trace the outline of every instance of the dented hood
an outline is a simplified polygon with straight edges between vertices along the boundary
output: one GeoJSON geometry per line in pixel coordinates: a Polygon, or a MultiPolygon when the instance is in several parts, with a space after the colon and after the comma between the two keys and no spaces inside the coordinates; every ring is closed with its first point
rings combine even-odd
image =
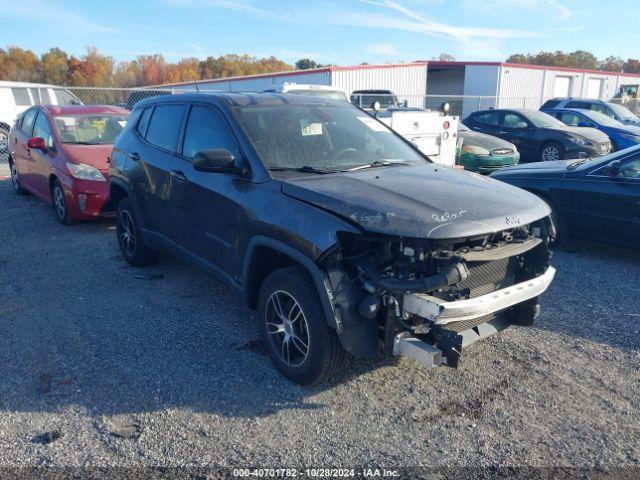
{"type": "Polygon", "coordinates": [[[284,194],[334,213],[358,225],[366,231],[407,237],[440,239],[457,238],[489,233],[529,223],[549,215],[550,208],[537,197],[513,186],[471,173],[436,165],[387,167],[324,175],[313,175],[283,180],[282,189],[284,194]]]}

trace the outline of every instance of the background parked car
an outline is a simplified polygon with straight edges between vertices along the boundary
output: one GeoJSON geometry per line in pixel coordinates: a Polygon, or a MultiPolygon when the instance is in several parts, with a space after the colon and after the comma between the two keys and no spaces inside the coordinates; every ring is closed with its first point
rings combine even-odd
{"type": "Polygon", "coordinates": [[[613,150],[620,150],[640,144],[640,127],[632,125],[626,125],[608,116],[593,110],[571,109],[552,109],[545,112],[555,117],[566,125],[576,127],[586,127],[595,128],[606,134],[611,139],[613,150]]]}
{"type": "Polygon", "coordinates": [[[552,208],[552,218],[561,240],[568,240],[571,235],[609,242],[640,246],[640,217],[638,213],[638,205],[640,201],[640,145],[597,159],[549,162],[511,167],[495,172],[492,177],[536,194],[545,200],[552,208]]]}
{"type": "Polygon", "coordinates": [[[512,143],[516,146],[521,156],[521,162],[534,161],[551,161],[564,159],[597,157],[610,153],[611,145],[609,138],[603,133],[593,128],[569,127],[550,115],[536,110],[519,109],[509,110],[480,110],[472,114],[463,122],[473,130],[499,137],[512,143]]]}
{"type": "Polygon", "coordinates": [[[337,87],[322,85],[288,83],[282,85],[274,88],[264,90],[264,92],[299,94],[317,96],[325,98],[350,102],[349,97],[344,89],[337,87]]]}
{"type": "Polygon", "coordinates": [[[541,106],[540,111],[546,111],[555,108],[567,108],[593,110],[599,112],[617,120],[622,123],[630,125],[640,126],[640,119],[628,109],[621,105],[596,99],[569,98],[554,98],[547,101],[541,106]]]}
{"type": "Polygon", "coordinates": [[[34,106],[27,110],[14,125],[9,136],[10,154],[9,160],[12,183],[15,193],[22,194],[29,192],[54,205],[56,216],[61,223],[70,224],[77,220],[96,218],[101,215],[109,194],[108,173],[108,160],[115,140],[126,124],[130,112],[119,107],[87,105],[83,106],[34,106]]]}
{"type": "Polygon", "coordinates": [[[467,170],[484,174],[488,174],[500,168],[518,164],[520,155],[515,145],[497,137],[478,132],[473,131],[461,122],[458,128],[458,136],[461,140],[461,145],[458,151],[457,163],[461,165],[467,170]]]}
{"type": "Polygon", "coordinates": [[[0,162],[6,161],[8,154],[7,140],[9,135],[10,128],[20,114],[33,105],[62,105],[81,104],[80,100],[68,90],[62,87],[51,85],[32,83],[0,81],[0,162]]]}

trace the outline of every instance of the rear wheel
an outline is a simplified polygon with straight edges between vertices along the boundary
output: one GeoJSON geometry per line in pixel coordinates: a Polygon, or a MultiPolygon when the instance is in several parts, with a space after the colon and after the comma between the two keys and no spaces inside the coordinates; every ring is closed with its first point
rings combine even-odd
{"type": "Polygon", "coordinates": [[[117,210],[116,231],[120,248],[125,260],[130,264],[134,266],[145,266],[154,263],[158,257],[158,252],[146,245],[141,235],[139,224],[131,201],[127,196],[119,202],[117,210]]]}
{"type": "Polygon", "coordinates": [[[541,150],[540,157],[540,161],[556,161],[564,159],[565,154],[564,149],[560,144],[555,142],[551,142],[544,145],[541,150]]]}
{"type": "Polygon", "coordinates": [[[13,161],[10,158],[9,163],[10,171],[12,186],[15,193],[19,195],[25,195],[28,193],[25,189],[21,187],[19,179],[17,170],[13,161]]]}
{"type": "Polygon", "coordinates": [[[303,269],[299,267],[289,267],[272,272],[263,283],[259,295],[258,307],[261,336],[271,360],[279,371],[286,377],[299,384],[315,384],[323,382],[337,373],[343,366],[346,354],[335,331],[328,325],[315,288],[303,269]]]}
{"type": "Polygon", "coordinates": [[[64,225],[71,225],[77,222],[69,216],[68,207],[64,190],[59,180],[56,179],[53,183],[51,193],[53,201],[54,210],[58,221],[64,225]]]}

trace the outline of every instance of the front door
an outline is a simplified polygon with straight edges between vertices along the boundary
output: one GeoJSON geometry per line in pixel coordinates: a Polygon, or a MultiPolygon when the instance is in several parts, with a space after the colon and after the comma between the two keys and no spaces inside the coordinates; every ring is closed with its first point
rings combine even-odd
{"type": "Polygon", "coordinates": [[[572,229],[585,236],[607,240],[614,239],[618,242],[630,244],[640,244],[640,157],[632,157],[621,161],[619,173],[616,177],[609,174],[606,166],[584,176],[575,186],[576,217],[572,223],[572,229]]]}
{"type": "Polygon", "coordinates": [[[213,149],[225,149],[232,153],[238,161],[242,158],[239,147],[234,135],[220,110],[213,106],[196,104],[191,107],[186,124],[182,152],[177,157],[172,166],[172,222],[174,230],[172,234],[181,248],[235,282],[239,281],[240,265],[238,250],[239,240],[239,224],[243,192],[247,185],[247,181],[232,174],[204,172],[196,170],[193,165],[193,159],[198,152],[213,149]]]}
{"type": "Polygon", "coordinates": [[[52,160],[55,158],[56,152],[54,148],[53,138],[48,120],[44,112],[40,111],[37,116],[35,122],[32,136],[43,138],[45,142],[46,150],[30,149],[31,163],[31,172],[30,176],[31,180],[31,186],[44,198],[51,199],[51,194],[49,184],[49,178],[52,172],[51,165],[52,160]]]}
{"type": "Polygon", "coordinates": [[[500,121],[500,128],[498,133],[500,137],[514,144],[517,148],[523,158],[527,160],[533,160],[537,159],[537,148],[533,141],[532,125],[523,117],[516,113],[510,112],[506,112],[500,121]]]}

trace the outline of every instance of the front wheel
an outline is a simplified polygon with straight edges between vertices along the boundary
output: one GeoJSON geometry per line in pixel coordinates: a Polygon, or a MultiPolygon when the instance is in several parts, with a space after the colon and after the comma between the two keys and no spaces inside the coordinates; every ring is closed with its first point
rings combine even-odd
{"type": "Polygon", "coordinates": [[[120,249],[125,259],[130,265],[139,267],[149,265],[155,262],[158,257],[158,252],[147,245],[142,237],[138,220],[132,203],[130,199],[126,197],[119,202],[117,209],[116,231],[120,249]]]}
{"type": "Polygon", "coordinates": [[[59,180],[56,179],[53,184],[51,192],[55,214],[58,221],[64,225],[71,225],[75,223],[75,220],[71,218],[69,214],[68,207],[64,190],[59,180]]]}
{"type": "Polygon", "coordinates": [[[564,159],[564,148],[558,143],[553,142],[551,143],[545,144],[541,150],[540,157],[540,161],[556,161],[564,159]]]}
{"type": "Polygon", "coordinates": [[[273,363],[284,376],[299,384],[315,384],[323,382],[337,373],[343,366],[346,354],[335,331],[328,325],[317,294],[315,287],[301,267],[289,267],[272,272],[263,283],[260,291],[258,305],[259,324],[262,340],[273,363]]]}

